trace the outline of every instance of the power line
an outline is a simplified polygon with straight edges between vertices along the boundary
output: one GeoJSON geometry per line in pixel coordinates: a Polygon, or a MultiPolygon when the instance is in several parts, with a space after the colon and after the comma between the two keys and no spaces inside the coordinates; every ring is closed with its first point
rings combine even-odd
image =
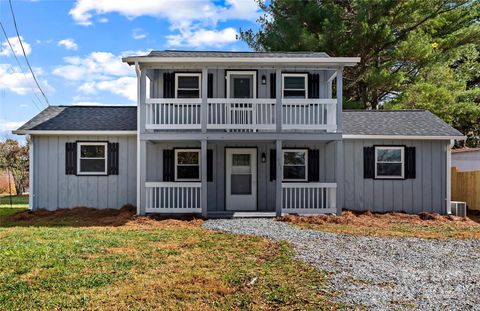
{"type": "MultiPolygon", "coordinates": [[[[16,55],[15,51],[12,46],[4,27],[2,23],[0,21],[0,26],[2,30],[6,40],[18,65],[24,76],[26,80],[30,82],[29,84],[33,94],[35,95],[35,97],[41,105],[42,102],[35,91],[35,90],[31,84],[31,80],[28,79],[25,73],[22,65],[16,55]]],[[[38,110],[39,108],[40,112],[42,110],[32,98],[32,101],[38,110]]]]}
{"type": "Polygon", "coordinates": [[[12,2],[13,1],[9,0],[9,3],[12,16],[18,40],[19,40],[22,50],[24,56],[27,64],[38,88],[42,94],[48,106],[50,105],[48,99],[37,80],[37,79],[32,69],[29,61],[26,54],[22,41],[20,37],[16,21],[15,16],[13,9],[12,2]]]}

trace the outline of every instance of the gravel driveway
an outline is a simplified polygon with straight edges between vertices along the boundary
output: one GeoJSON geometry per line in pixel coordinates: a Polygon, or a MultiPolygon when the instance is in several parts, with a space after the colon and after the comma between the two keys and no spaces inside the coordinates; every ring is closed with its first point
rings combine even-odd
{"type": "Polygon", "coordinates": [[[362,305],[371,310],[410,309],[433,310],[480,310],[480,240],[442,240],[411,238],[386,238],[335,234],[297,228],[287,224],[269,219],[218,219],[207,221],[203,226],[209,229],[232,233],[257,235],[276,240],[284,240],[292,243],[298,258],[310,263],[324,271],[331,272],[330,290],[337,292],[336,301],[355,306],[362,305]]]}

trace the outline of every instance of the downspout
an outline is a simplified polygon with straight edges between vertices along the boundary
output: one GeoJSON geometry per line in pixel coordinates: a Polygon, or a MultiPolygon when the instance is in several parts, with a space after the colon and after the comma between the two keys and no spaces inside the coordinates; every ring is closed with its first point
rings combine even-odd
{"type": "Polygon", "coordinates": [[[141,168],[140,145],[140,127],[141,129],[140,120],[140,114],[141,96],[140,92],[141,82],[140,83],[141,71],[138,62],[135,62],[135,70],[137,78],[137,190],[136,207],[137,211],[136,212],[138,216],[140,214],[141,196],[141,186],[140,181],[141,183],[140,172],[141,168]]]}
{"type": "Polygon", "coordinates": [[[29,212],[32,212],[34,208],[33,209],[34,197],[34,144],[33,137],[27,133],[26,137],[26,141],[30,141],[29,148],[29,212]]]}
{"type": "Polygon", "coordinates": [[[449,144],[448,144],[446,152],[447,152],[446,159],[446,212],[449,216],[451,213],[451,150],[453,147],[455,143],[454,139],[451,139],[449,144]]]}

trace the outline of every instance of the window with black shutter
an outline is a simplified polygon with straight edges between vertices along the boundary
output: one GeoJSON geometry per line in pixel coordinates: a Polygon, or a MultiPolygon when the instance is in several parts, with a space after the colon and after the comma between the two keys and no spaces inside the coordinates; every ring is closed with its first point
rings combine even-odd
{"type": "Polygon", "coordinates": [[[412,179],[416,178],[415,147],[395,146],[375,146],[371,147],[364,147],[364,178],[387,179],[412,179]]]}

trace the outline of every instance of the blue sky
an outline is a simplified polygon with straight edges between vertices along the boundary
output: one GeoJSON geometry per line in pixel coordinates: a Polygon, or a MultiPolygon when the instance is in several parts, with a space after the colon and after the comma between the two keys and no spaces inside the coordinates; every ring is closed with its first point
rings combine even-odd
{"type": "MultiPolygon", "coordinates": [[[[89,104],[133,105],[136,95],[134,70],[121,62],[121,56],[146,53],[150,50],[176,49],[185,50],[248,50],[247,44],[234,39],[239,29],[256,27],[255,21],[261,13],[253,0],[148,0],[136,1],[130,0],[14,1],[13,5],[18,27],[29,60],[40,83],[52,105],[89,104]]],[[[10,137],[17,138],[11,132],[47,106],[29,73],[16,35],[8,1],[0,0],[0,19],[21,64],[20,69],[2,33],[0,35],[0,138],[10,137]]]]}

